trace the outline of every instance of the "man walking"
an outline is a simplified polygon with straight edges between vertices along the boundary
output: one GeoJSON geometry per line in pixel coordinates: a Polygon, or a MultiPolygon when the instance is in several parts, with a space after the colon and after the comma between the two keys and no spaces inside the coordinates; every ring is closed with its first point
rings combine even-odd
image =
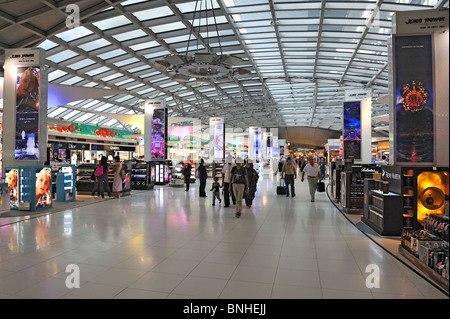
{"type": "Polygon", "coordinates": [[[191,178],[191,173],[192,167],[189,162],[187,162],[183,170],[183,173],[186,186],[185,191],[189,191],[190,180],[191,178]]]}
{"type": "Polygon", "coordinates": [[[222,169],[222,183],[224,194],[224,207],[229,207],[230,205],[230,195],[234,206],[236,203],[236,199],[231,186],[231,182],[230,178],[232,169],[235,165],[233,162],[233,157],[229,154],[226,159],[225,164],[222,169]]]}
{"type": "Polygon", "coordinates": [[[291,157],[288,157],[286,162],[283,166],[281,172],[281,177],[283,177],[283,172],[284,174],[285,181],[286,187],[286,196],[289,197],[289,186],[290,184],[292,198],[296,196],[295,193],[295,180],[297,177],[297,171],[294,163],[293,162],[291,157]]]}
{"type": "Polygon", "coordinates": [[[310,157],[309,160],[308,164],[304,167],[301,179],[302,183],[304,180],[304,176],[306,173],[307,177],[309,186],[309,190],[311,198],[311,202],[315,202],[315,195],[317,188],[317,184],[320,179],[320,170],[319,165],[315,162],[313,157],[310,157]]]}

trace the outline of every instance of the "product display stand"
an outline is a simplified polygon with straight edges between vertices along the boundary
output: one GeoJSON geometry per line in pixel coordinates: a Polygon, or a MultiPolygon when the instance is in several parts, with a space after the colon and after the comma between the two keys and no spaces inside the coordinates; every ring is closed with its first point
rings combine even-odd
{"type": "Polygon", "coordinates": [[[75,185],[76,177],[76,169],[75,165],[57,165],[55,168],[59,170],[56,174],[56,201],[76,201],[76,189],[75,185]]]}

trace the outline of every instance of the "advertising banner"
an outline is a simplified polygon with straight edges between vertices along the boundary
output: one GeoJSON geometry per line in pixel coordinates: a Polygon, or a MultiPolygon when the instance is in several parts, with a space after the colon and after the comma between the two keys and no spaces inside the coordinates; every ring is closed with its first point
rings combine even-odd
{"type": "Polygon", "coordinates": [[[344,119],[343,132],[343,151],[344,159],[361,159],[361,102],[344,102],[343,121],[344,119]]]}
{"type": "Polygon", "coordinates": [[[258,160],[261,158],[262,154],[261,145],[262,147],[262,129],[259,127],[249,127],[249,135],[248,156],[249,158],[254,160],[258,160]]]}
{"type": "Polygon", "coordinates": [[[4,132],[3,137],[4,149],[9,149],[4,155],[5,166],[14,166],[21,165],[28,166],[35,165],[46,157],[47,132],[46,128],[47,116],[47,71],[45,67],[45,52],[41,49],[23,48],[21,49],[5,49],[4,81],[4,90],[3,94],[4,98],[3,108],[4,116],[4,132]]]}
{"type": "Polygon", "coordinates": [[[52,206],[52,197],[51,190],[52,192],[51,167],[41,167],[36,169],[36,209],[47,208],[52,206]]]}
{"type": "Polygon", "coordinates": [[[410,163],[431,164],[435,163],[434,130],[434,107],[432,39],[431,35],[422,35],[418,36],[394,36],[394,65],[395,69],[394,84],[395,88],[394,92],[395,106],[394,112],[395,120],[395,163],[410,163]]]}
{"type": "Polygon", "coordinates": [[[156,108],[153,110],[152,125],[152,158],[157,160],[166,159],[167,157],[167,150],[166,146],[167,142],[167,124],[168,118],[167,114],[168,112],[166,108],[156,108]]]}
{"type": "Polygon", "coordinates": [[[210,118],[210,137],[211,141],[210,148],[211,157],[214,159],[223,159],[225,155],[225,126],[223,118],[210,118]]]}

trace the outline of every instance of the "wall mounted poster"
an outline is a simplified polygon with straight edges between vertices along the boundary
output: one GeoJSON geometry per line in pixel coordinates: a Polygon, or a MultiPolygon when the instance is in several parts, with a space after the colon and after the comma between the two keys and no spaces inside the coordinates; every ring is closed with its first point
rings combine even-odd
{"type": "Polygon", "coordinates": [[[344,105],[343,118],[344,116],[343,141],[343,151],[344,159],[361,159],[361,106],[360,102],[345,102],[344,105]]]}
{"type": "Polygon", "coordinates": [[[432,39],[431,35],[422,35],[420,36],[396,36],[394,40],[395,64],[395,136],[396,162],[401,163],[434,163],[434,114],[433,91],[433,70],[432,47],[432,39]]]}
{"type": "Polygon", "coordinates": [[[40,81],[40,67],[36,66],[17,67],[16,103],[16,117],[15,152],[15,160],[37,160],[39,155],[38,145],[39,129],[39,117],[40,81]]]}
{"type": "Polygon", "coordinates": [[[152,159],[165,159],[166,157],[167,124],[167,108],[156,108],[153,110],[152,129],[152,159]]]}

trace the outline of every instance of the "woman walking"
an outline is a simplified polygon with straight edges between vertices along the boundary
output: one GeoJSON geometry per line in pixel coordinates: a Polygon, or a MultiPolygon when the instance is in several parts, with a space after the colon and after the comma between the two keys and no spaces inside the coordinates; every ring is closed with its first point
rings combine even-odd
{"type": "Polygon", "coordinates": [[[247,208],[251,208],[254,197],[255,199],[255,195],[257,188],[257,184],[259,177],[258,173],[256,171],[253,166],[253,162],[250,158],[247,162],[246,169],[247,173],[248,185],[248,190],[245,197],[245,200],[247,208]]]}
{"type": "Polygon", "coordinates": [[[113,187],[113,191],[115,194],[115,198],[120,198],[120,194],[122,190],[122,179],[121,175],[122,165],[120,162],[120,157],[115,155],[114,160],[114,165],[113,170],[114,174],[113,187]]]}
{"type": "Polygon", "coordinates": [[[102,166],[102,171],[103,171],[102,175],[98,176],[99,190],[102,197],[103,199],[104,197],[104,188],[106,185],[106,190],[108,194],[108,195],[111,199],[111,191],[109,186],[108,175],[108,165],[106,156],[102,155],[100,162],[100,166],[102,166]]]}

